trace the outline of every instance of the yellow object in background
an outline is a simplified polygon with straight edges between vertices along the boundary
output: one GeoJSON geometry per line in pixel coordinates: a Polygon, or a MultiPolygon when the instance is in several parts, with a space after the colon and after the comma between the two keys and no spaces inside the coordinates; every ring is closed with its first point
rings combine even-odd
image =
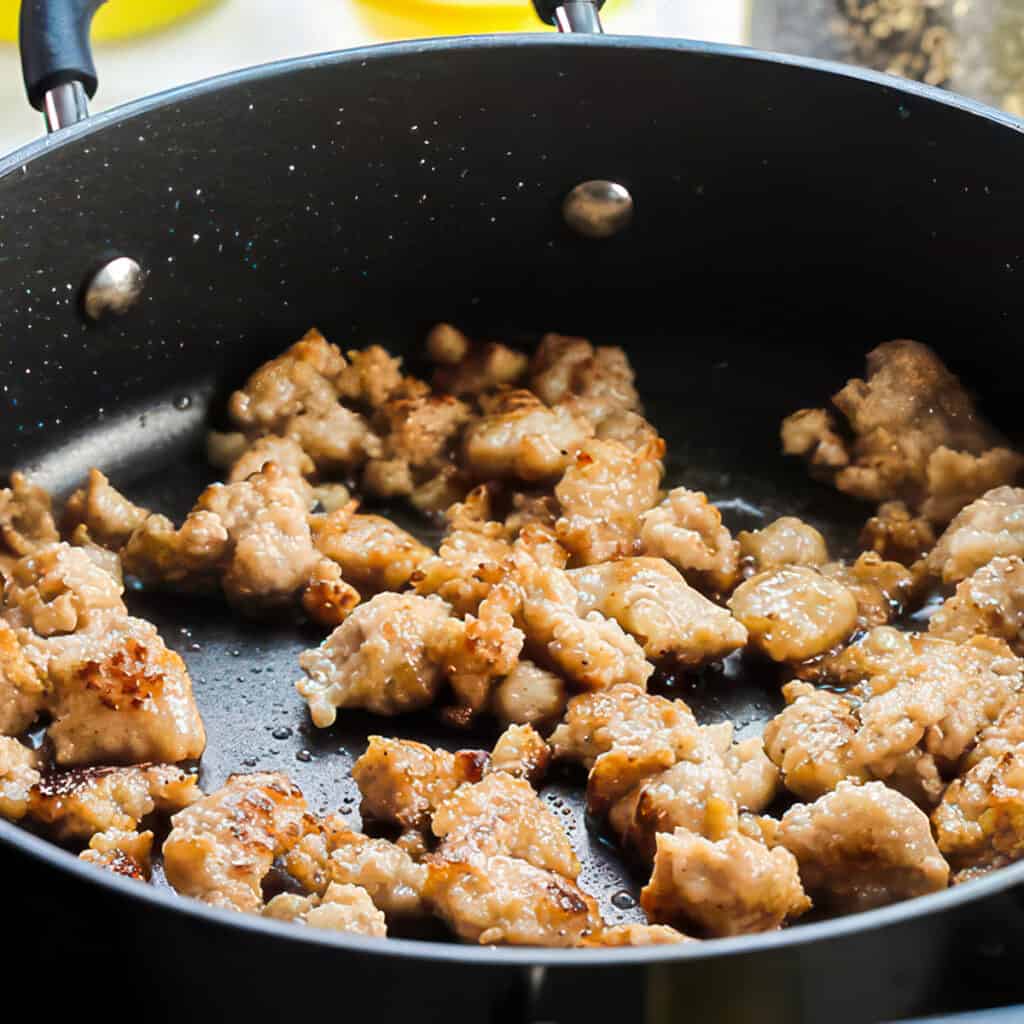
{"type": "MultiPolygon", "coordinates": [[[[356,0],[367,24],[377,38],[392,39],[473,33],[538,31],[544,27],[533,10],[531,0],[356,0]]],[[[627,0],[609,0],[604,10],[611,14],[627,0]]]]}
{"type": "MultiPolygon", "coordinates": [[[[180,19],[215,4],[219,0],[112,0],[100,8],[96,14],[93,23],[92,40],[99,41],[125,39],[160,29],[180,19]]],[[[14,41],[18,39],[18,16],[20,5],[19,0],[0,0],[0,39],[14,41]]]]}

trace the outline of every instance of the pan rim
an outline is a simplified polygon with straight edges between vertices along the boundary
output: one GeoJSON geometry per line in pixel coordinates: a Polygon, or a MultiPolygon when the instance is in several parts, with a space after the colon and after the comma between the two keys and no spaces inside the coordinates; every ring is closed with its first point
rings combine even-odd
{"type": "Polygon", "coordinates": [[[730,44],[708,43],[680,38],[614,35],[589,36],[534,33],[510,33],[419,39],[330,51],[262,63],[180,85],[109,108],[73,125],[31,141],[0,157],[0,179],[53,151],[96,134],[106,128],[163,107],[228,88],[299,71],[441,51],[472,50],[482,48],[521,50],[531,47],[582,47],[598,50],[642,50],[687,53],[699,58],[723,58],[813,71],[887,89],[894,94],[912,97],[969,114],[1024,135],[1024,120],[982,102],[934,87],[872,70],[821,59],[774,52],[730,44]]]}
{"type": "MultiPolygon", "coordinates": [[[[943,891],[874,910],[779,931],[672,946],[576,949],[501,948],[393,938],[384,941],[314,929],[297,928],[284,922],[207,906],[164,889],[147,886],[92,867],[70,852],[5,821],[0,821],[0,847],[9,846],[83,882],[97,884],[111,893],[210,924],[301,945],[329,947],[367,955],[440,962],[455,962],[482,967],[578,967],[591,964],[647,965],[781,950],[893,925],[946,910],[989,896],[1024,882],[1024,861],[943,891]]],[[[897,97],[909,97],[957,110],[1019,134],[1024,132],[1024,122],[984,103],[881,73],[828,61],[766,52],[744,47],[644,36],[569,37],[539,34],[507,34],[406,41],[285,59],[222,74],[131,101],[98,114],[55,135],[41,137],[0,158],[0,180],[54,151],[93,137],[105,129],[162,108],[225,89],[299,71],[443,51],[582,46],[604,50],[620,49],[688,53],[697,58],[725,58],[813,71],[884,88],[897,97]]]]}
{"type": "Polygon", "coordinates": [[[462,963],[482,967],[578,967],[591,964],[643,966],[685,960],[699,960],[780,951],[810,943],[840,939],[857,932],[877,930],[947,910],[994,895],[1024,881],[1024,861],[994,870],[989,874],[937,892],[876,909],[780,930],[676,945],[611,948],[558,948],[479,946],[440,941],[397,938],[376,939],[346,933],[298,927],[289,922],[220,908],[106,871],[79,859],[76,855],[7,821],[0,820],[0,846],[9,844],[27,856],[41,860],[83,882],[96,884],[129,900],[156,905],[173,914],[195,918],[211,925],[240,930],[304,946],[326,946],[361,954],[436,962],[462,963]]]}

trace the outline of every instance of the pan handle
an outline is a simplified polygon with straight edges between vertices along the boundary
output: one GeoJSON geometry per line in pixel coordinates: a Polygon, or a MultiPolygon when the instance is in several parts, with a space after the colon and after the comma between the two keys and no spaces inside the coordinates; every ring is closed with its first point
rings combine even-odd
{"type": "Polygon", "coordinates": [[[586,33],[597,34],[603,32],[599,12],[606,0],[533,0],[535,8],[539,16],[545,23],[555,25],[562,33],[586,33]]]}
{"type": "Polygon", "coordinates": [[[23,77],[29,101],[33,107],[43,112],[50,132],[88,117],[88,99],[94,95],[97,87],[97,76],[92,56],[89,36],[93,15],[105,0],[21,0],[19,35],[23,77]]]}

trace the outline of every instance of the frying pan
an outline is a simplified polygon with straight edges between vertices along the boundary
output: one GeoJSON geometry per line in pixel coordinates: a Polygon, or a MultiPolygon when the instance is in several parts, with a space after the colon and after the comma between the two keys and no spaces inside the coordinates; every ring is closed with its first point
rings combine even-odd
{"type": "MultiPolygon", "coordinates": [[[[23,7],[23,55],[30,97],[57,131],[0,161],[0,462],[65,495],[95,463],[138,501],[180,516],[211,476],[201,443],[228,390],[313,324],[342,346],[381,342],[416,366],[421,338],[433,322],[450,319],[474,334],[528,344],[550,329],[626,346],[651,418],[669,442],[669,482],[705,488],[735,529],[791,512],[826,530],[837,553],[848,550],[867,511],[815,483],[777,454],[778,423],[790,410],[816,402],[861,369],[865,350],[893,336],[925,339],[984,399],[985,412],[1011,436],[1018,433],[1024,291],[1023,135],[1016,120],[963,99],[849,67],[686,41],[573,34],[484,37],[411,42],[284,61],[181,88],[79,121],[96,81],[86,38],[93,3],[27,1],[23,7]],[[632,224],[608,239],[585,238],[565,223],[562,200],[579,182],[597,179],[623,186],[636,204],[632,224]],[[115,278],[124,311],[96,320],[95,272],[120,256],[138,262],[147,278],[115,278]]],[[[1024,911],[1014,895],[1024,863],[915,902],[768,934],[664,948],[573,951],[475,948],[419,937],[376,943],[223,912],[93,870],[44,840],[0,821],[10,929],[4,976],[32,984],[47,1011],[108,1003],[143,1008],[149,1019],[268,1019],[365,1005],[387,1019],[569,1020],[585,1012],[649,1020],[882,1020],[943,1005],[965,952],[991,936],[996,912],[1003,949],[1024,951],[1024,911]]],[[[234,769],[283,769],[300,784],[317,812],[356,804],[349,770],[371,730],[452,746],[486,745],[494,734],[455,735],[420,717],[386,721],[348,713],[328,732],[313,732],[293,688],[297,651],[317,638],[306,626],[246,624],[218,605],[134,593],[132,610],[153,620],[187,660],[210,737],[201,782],[214,788],[234,769]]],[[[667,682],[707,722],[726,716],[753,732],[780,706],[776,682],[733,667],[667,682]]],[[[544,797],[561,802],[585,863],[584,881],[611,922],[635,918],[636,883],[585,821],[576,791],[556,779],[544,797]]],[[[975,1007],[1011,1000],[1017,980],[965,977],[975,1007]]],[[[566,2],[561,25],[597,28],[592,5],[566,2]]]]}

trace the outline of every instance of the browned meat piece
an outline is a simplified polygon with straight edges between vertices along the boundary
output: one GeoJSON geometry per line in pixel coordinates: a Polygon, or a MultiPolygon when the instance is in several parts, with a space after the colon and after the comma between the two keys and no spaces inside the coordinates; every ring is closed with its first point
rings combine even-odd
{"type": "Polygon", "coordinates": [[[783,422],[783,447],[788,454],[804,454],[818,471],[834,477],[835,486],[843,492],[874,502],[901,500],[933,522],[945,522],[987,489],[1014,481],[1024,464],[1024,457],[1001,446],[1000,435],[977,414],[972,400],[957,379],[928,347],[914,341],[900,340],[881,345],[867,355],[867,380],[853,379],[833,397],[833,403],[844,416],[853,439],[847,443],[836,432],[824,410],[802,410],[783,422]]]}
{"type": "Polygon", "coordinates": [[[353,506],[345,506],[328,515],[310,516],[310,522],[314,544],[321,553],[339,566],[344,580],[362,593],[402,589],[431,554],[430,550],[390,520],[380,515],[353,514],[353,506]]]}
{"type": "Polygon", "coordinates": [[[526,861],[502,855],[483,858],[472,848],[466,850],[446,845],[443,852],[428,857],[428,876],[425,894],[434,911],[463,940],[483,945],[498,944],[567,947],[576,945],[584,937],[603,928],[595,901],[572,881],[553,872],[538,868],[526,861]]]}
{"type": "Polygon", "coordinates": [[[518,479],[529,482],[556,480],[573,461],[581,445],[594,432],[591,424],[564,407],[548,408],[531,393],[524,391],[500,392],[486,403],[485,413],[466,428],[463,438],[463,459],[466,467],[476,479],[518,479]]]}
{"type": "Polygon", "coordinates": [[[669,661],[688,666],[695,666],[719,659],[744,646],[747,640],[747,630],[725,609],[715,604],[688,585],[682,575],[662,558],[624,558],[616,561],[569,571],[567,575],[578,592],[580,613],[585,615],[595,611],[616,621],[641,644],[647,657],[654,661],[669,661]]]}
{"type": "Polygon", "coordinates": [[[19,735],[29,728],[46,706],[48,696],[45,676],[38,672],[23,650],[16,633],[6,622],[0,619],[0,736],[19,735]]]}
{"type": "Polygon", "coordinates": [[[315,824],[306,812],[306,802],[300,790],[284,776],[273,772],[230,776],[224,786],[173,816],[172,829],[162,847],[166,877],[178,892],[215,906],[251,911],[261,909],[263,902],[261,884],[276,858],[285,855],[315,824]]]}
{"type": "Polygon", "coordinates": [[[273,462],[284,472],[295,478],[295,488],[307,496],[307,504],[312,502],[312,490],[302,482],[315,473],[316,465],[299,443],[291,438],[272,435],[266,435],[256,439],[232,462],[227,478],[227,483],[235,483],[246,480],[252,475],[261,471],[268,462],[273,462]]]}
{"type": "Polygon", "coordinates": [[[625,410],[611,413],[597,424],[596,437],[600,440],[618,442],[633,451],[640,451],[656,446],[663,447],[665,443],[654,426],[639,413],[625,410]]]}
{"type": "Polygon", "coordinates": [[[998,759],[1004,754],[1024,745],[1024,701],[1018,694],[1006,707],[996,720],[980,733],[977,744],[973,747],[961,762],[960,767],[964,770],[970,769],[985,759],[994,758],[998,759]]]}
{"type": "Polygon", "coordinates": [[[928,566],[932,573],[940,577],[947,583],[960,582],[996,557],[1024,556],[1024,488],[1000,487],[986,493],[962,510],[949,525],[928,557],[928,566]]]}
{"type": "Polygon", "coordinates": [[[40,778],[39,764],[41,760],[37,752],[24,745],[14,738],[0,736],[0,817],[16,821],[24,817],[29,809],[30,795],[40,778]]]}
{"type": "Polygon", "coordinates": [[[939,848],[956,870],[972,869],[977,871],[1005,864],[1024,856],[1024,747],[1017,746],[998,756],[983,758],[949,786],[932,815],[932,821],[939,848]]]}
{"type": "Polygon", "coordinates": [[[664,558],[699,584],[719,593],[730,591],[739,579],[739,545],[724,525],[717,507],[709,503],[705,494],[678,487],[671,491],[662,503],[642,516],[641,547],[644,554],[664,558]]]}
{"type": "Polygon", "coordinates": [[[515,668],[524,643],[524,633],[514,624],[521,605],[521,596],[517,587],[506,582],[495,586],[480,605],[477,615],[467,615],[463,621],[449,617],[444,626],[445,637],[441,657],[452,690],[464,714],[474,714],[485,709],[489,703],[494,686],[515,668]]]}
{"type": "Polygon", "coordinates": [[[778,844],[791,852],[798,860],[802,882],[816,904],[839,913],[861,911],[946,888],[950,871],[933,840],[927,816],[907,798],[877,781],[861,785],[841,781],[836,789],[811,804],[796,804],[782,817],[777,836],[778,844]]]}
{"type": "Polygon", "coordinates": [[[638,553],[642,515],[657,502],[663,470],[661,461],[665,446],[660,440],[641,450],[632,450],[617,442],[592,439],[583,444],[555,488],[555,495],[562,513],[555,525],[557,537],[578,564],[588,565],[638,553]]]}
{"type": "MultiPolygon", "coordinates": [[[[363,479],[364,489],[384,497],[413,493],[416,487],[451,467],[451,457],[464,426],[471,418],[469,406],[450,395],[429,394],[411,398],[398,398],[380,406],[374,421],[382,436],[383,445],[380,457],[368,463],[363,479]]],[[[468,489],[468,482],[462,492],[468,489]]]]}
{"type": "Polygon", "coordinates": [[[848,588],[807,566],[786,566],[753,576],[738,587],[727,604],[731,612],[749,632],[751,645],[775,661],[803,661],[825,653],[847,639],[857,626],[859,609],[855,596],[848,588]]]}
{"type": "Polygon", "coordinates": [[[932,614],[928,630],[930,634],[963,643],[976,635],[984,635],[1006,640],[1017,654],[1024,654],[1024,560],[1017,556],[997,558],[978,569],[958,585],[954,596],[948,599],[932,614]]]}
{"type": "Polygon", "coordinates": [[[521,659],[509,674],[495,685],[491,694],[491,710],[503,722],[520,724],[543,725],[559,718],[564,712],[568,696],[565,681],[559,676],[525,659],[521,659]]]}
{"type": "Polygon", "coordinates": [[[384,938],[387,932],[384,914],[374,904],[366,890],[356,885],[340,884],[332,882],[322,895],[302,896],[283,892],[270,900],[262,910],[263,916],[289,922],[304,924],[309,927],[351,933],[376,938],[384,938]]]}
{"type": "Polygon", "coordinates": [[[533,786],[537,786],[546,773],[551,754],[549,747],[534,728],[530,724],[520,725],[513,724],[506,728],[495,744],[485,773],[502,772],[525,780],[533,786]]]}
{"type": "Polygon", "coordinates": [[[778,794],[780,786],[780,772],[768,757],[761,737],[753,737],[737,742],[733,742],[733,727],[731,722],[725,722],[720,726],[704,728],[706,734],[710,728],[721,728],[724,742],[719,745],[719,751],[727,771],[732,777],[736,802],[741,811],[758,813],[769,806],[778,794]]]}
{"type": "Polygon", "coordinates": [[[135,505],[114,488],[106,476],[94,467],[89,473],[85,486],[72,494],[64,508],[63,525],[66,532],[72,533],[79,524],[85,526],[91,539],[98,544],[115,551],[124,546],[135,529],[140,526],[149,514],[148,510],[135,505]]]}
{"type": "Polygon", "coordinates": [[[301,602],[303,610],[310,619],[326,628],[333,629],[342,624],[361,601],[360,593],[342,578],[342,570],[337,563],[325,558],[317,562],[302,593],[301,602]]]}
{"type": "Polygon", "coordinates": [[[871,776],[859,759],[853,745],[860,723],[849,700],[844,696],[800,682],[791,682],[782,689],[789,706],[766,725],[764,733],[765,750],[782,775],[784,786],[797,796],[812,800],[833,789],[844,779],[865,780],[871,776]]]}
{"type": "Polygon", "coordinates": [[[45,646],[49,653],[47,670],[52,691],[51,706],[53,721],[48,730],[58,764],[135,763],[143,761],[175,762],[199,757],[205,747],[205,730],[192,694],[190,677],[181,656],[166,647],[153,625],[143,620],[126,617],[111,623],[103,632],[78,634],[66,643],[52,642],[45,646]]]}
{"type": "Polygon", "coordinates": [[[522,590],[521,625],[532,648],[543,652],[557,670],[569,680],[586,689],[600,689],[627,682],[643,686],[653,671],[653,666],[645,659],[643,650],[614,619],[606,618],[596,611],[581,613],[579,595],[568,574],[562,570],[539,566],[530,558],[520,558],[515,579],[522,590]]]}
{"type": "Polygon", "coordinates": [[[87,839],[96,833],[114,829],[133,831],[142,819],[155,811],[164,814],[170,814],[194,803],[204,796],[196,784],[196,778],[171,765],[139,765],[125,768],[89,768],[44,774],[31,791],[28,810],[31,818],[45,825],[57,839],[87,839]]]}
{"type": "Polygon", "coordinates": [[[16,472],[11,475],[9,488],[0,488],[0,571],[6,569],[12,561],[32,553],[41,547],[54,543],[60,539],[53,519],[51,496],[42,488],[33,484],[21,473],[16,472]]]}
{"type": "Polygon", "coordinates": [[[148,881],[151,874],[151,853],[154,836],[151,831],[137,832],[129,830],[110,829],[92,836],[87,849],[78,855],[81,860],[119,875],[141,881],[148,881]]]}
{"type": "Polygon", "coordinates": [[[2,616],[12,629],[22,655],[14,654],[9,629],[0,631],[5,644],[3,694],[5,710],[16,724],[24,725],[44,704],[54,717],[48,731],[58,763],[65,765],[151,761],[173,762],[198,757],[206,746],[203,726],[192,695],[191,682],[182,659],[167,648],[152,624],[129,616],[121,599],[122,585],[96,565],[85,550],[60,543],[16,562],[4,593],[2,616]],[[36,680],[18,676],[29,663],[36,680]]]}
{"type": "Polygon", "coordinates": [[[898,615],[911,603],[917,588],[918,580],[914,573],[898,562],[885,561],[876,552],[863,552],[854,563],[835,562],[819,567],[822,575],[840,584],[854,596],[858,609],[857,627],[864,629],[886,624],[898,615]]]}
{"type": "Polygon", "coordinates": [[[418,863],[401,847],[384,839],[374,838],[350,831],[339,814],[329,817],[300,841],[285,858],[286,869],[309,891],[320,895],[333,883],[357,885],[368,893],[375,906],[390,919],[423,915],[422,891],[426,880],[426,867],[418,863]]]}
{"type": "Polygon", "coordinates": [[[785,418],[781,426],[781,438],[784,454],[804,456],[811,467],[813,475],[825,475],[829,471],[848,466],[851,461],[845,440],[837,433],[835,420],[825,409],[802,409],[785,418]]]}
{"type": "Polygon", "coordinates": [[[389,715],[423,708],[434,701],[443,678],[442,659],[446,650],[450,606],[438,598],[403,594],[384,593],[361,605],[318,647],[303,652],[298,660],[307,677],[296,683],[297,690],[308,702],[314,724],[321,728],[334,724],[337,708],[358,707],[389,715]]]}
{"type": "Polygon", "coordinates": [[[863,547],[877,553],[884,559],[911,566],[927,553],[935,544],[936,536],[931,523],[922,517],[914,517],[903,501],[890,501],[880,505],[875,515],[868,520],[860,536],[860,542],[863,547]]]}
{"type": "Polygon", "coordinates": [[[786,516],[779,518],[760,530],[750,532],[744,531],[737,535],[741,555],[758,573],[792,565],[817,567],[825,564],[829,559],[826,541],[819,531],[796,517],[786,516]]]}
{"type": "Polygon", "coordinates": [[[606,928],[600,932],[582,939],[578,946],[587,948],[604,947],[630,947],[673,944],[696,941],[691,937],[686,935],[672,927],[664,925],[625,924],[606,928]]]}
{"type": "Polygon", "coordinates": [[[476,612],[480,604],[503,574],[502,562],[512,554],[512,547],[495,530],[490,532],[475,530],[455,530],[444,538],[436,555],[425,559],[411,578],[416,592],[422,595],[436,594],[451,604],[456,613],[462,615],[476,612]]]}
{"type": "Polygon", "coordinates": [[[348,365],[336,346],[330,344],[314,329],[283,354],[263,365],[251,376],[242,389],[231,396],[228,409],[233,420],[250,438],[269,433],[293,439],[322,470],[345,471],[358,467],[367,456],[379,453],[379,443],[362,417],[339,404],[338,399],[344,387],[351,390],[352,367],[348,365]]]}
{"type": "Polygon", "coordinates": [[[472,850],[475,858],[489,859],[496,856],[514,857],[572,880],[579,876],[580,864],[560,821],[543,803],[528,782],[500,771],[486,775],[479,783],[460,786],[434,809],[432,831],[442,842],[441,855],[446,858],[449,849],[472,850]]]}
{"type": "Polygon", "coordinates": [[[641,903],[651,922],[673,924],[679,927],[695,926],[712,937],[774,930],[809,909],[811,904],[801,884],[795,858],[782,848],[770,850],[761,843],[740,834],[733,834],[713,842],[678,827],[674,832],[658,835],[652,877],[641,893],[641,903]]]}
{"type": "Polygon", "coordinates": [[[423,382],[401,372],[402,359],[391,355],[379,345],[372,345],[362,350],[350,350],[346,353],[347,361],[335,379],[337,390],[343,400],[355,403],[371,410],[376,410],[390,400],[421,397],[429,392],[429,387],[423,382]]]}
{"type": "Polygon", "coordinates": [[[530,388],[548,405],[564,405],[597,425],[616,412],[640,410],[639,397],[634,384],[634,372],[622,348],[602,346],[595,348],[584,339],[548,334],[542,340],[530,364],[530,388]]]}
{"type": "Polygon", "coordinates": [[[461,783],[480,781],[488,756],[484,751],[464,750],[453,753],[409,741],[370,736],[367,750],[355,763],[351,772],[362,794],[361,813],[365,819],[386,824],[393,824],[405,830],[425,830],[434,811],[461,783]]]}
{"type": "Polygon", "coordinates": [[[450,324],[437,324],[427,336],[427,351],[432,360],[439,365],[433,377],[434,389],[457,396],[474,395],[516,385],[526,372],[529,360],[526,355],[498,343],[474,343],[450,324]]]}

